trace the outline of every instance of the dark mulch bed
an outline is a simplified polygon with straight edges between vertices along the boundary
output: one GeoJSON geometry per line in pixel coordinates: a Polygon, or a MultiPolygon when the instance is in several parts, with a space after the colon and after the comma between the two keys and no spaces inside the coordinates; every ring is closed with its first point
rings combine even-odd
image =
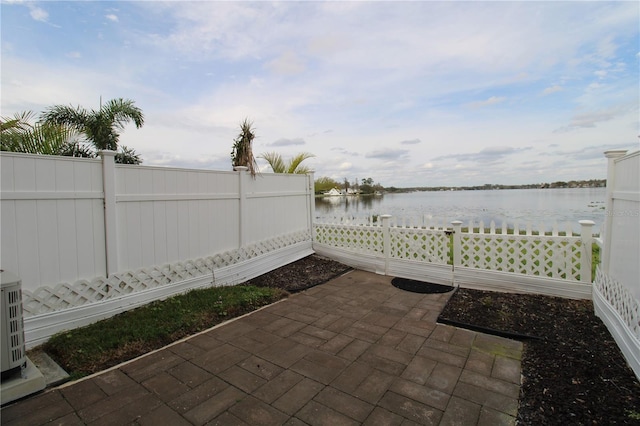
{"type": "Polygon", "coordinates": [[[352,269],[348,266],[318,255],[311,255],[245,282],[244,285],[251,285],[262,287],[280,288],[292,293],[298,292],[330,280],[352,269]]]}
{"type": "MultiPolygon", "coordinates": [[[[601,320],[594,315],[592,302],[533,295],[510,294],[459,289],[451,298],[442,313],[441,319],[502,331],[521,338],[525,344],[522,365],[523,381],[517,422],[526,425],[589,425],[640,424],[640,384],[622,356],[619,349],[601,320]]],[[[281,288],[294,292],[322,283],[349,270],[345,265],[316,255],[312,255],[251,280],[248,284],[281,288]]]]}
{"type": "Polygon", "coordinates": [[[518,413],[519,424],[534,425],[562,424],[579,425],[640,424],[640,384],[624,359],[619,349],[602,321],[594,314],[592,302],[535,295],[512,294],[460,289],[451,298],[442,313],[441,318],[514,333],[536,336],[541,339],[524,339],[524,351],[522,363],[523,380],[518,413]]]}

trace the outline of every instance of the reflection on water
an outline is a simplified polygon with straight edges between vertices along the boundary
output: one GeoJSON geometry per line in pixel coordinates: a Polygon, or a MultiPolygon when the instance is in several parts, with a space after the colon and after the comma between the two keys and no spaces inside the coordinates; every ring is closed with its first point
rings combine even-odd
{"type": "Polygon", "coordinates": [[[578,188],[574,189],[537,189],[423,192],[388,194],[380,196],[350,196],[316,197],[316,218],[329,218],[346,216],[357,217],[386,214],[415,220],[419,223],[449,223],[454,220],[461,220],[467,225],[470,220],[476,223],[483,221],[487,227],[492,220],[500,227],[504,221],[511,227],[516,221],[522,226],[531,221],[535,226],[542,225],[546,230],[550,230],[554,223],[563,224],[569,221],[574,232],[579,232],[579,220],[593,220],[596,224],[593,231],[598,233],[605,216],[604,208],[606,192],[605,188],[578,188]]]}
{"type": "Polygon", "coordinates": [[[371,195],[369,196],[334,196],[316,197],[315,203],[316,205],[316,214],[320,216],[357,215],[360,213],[367,214],[381,205],[383,200],[384,195],[371,195]]]}

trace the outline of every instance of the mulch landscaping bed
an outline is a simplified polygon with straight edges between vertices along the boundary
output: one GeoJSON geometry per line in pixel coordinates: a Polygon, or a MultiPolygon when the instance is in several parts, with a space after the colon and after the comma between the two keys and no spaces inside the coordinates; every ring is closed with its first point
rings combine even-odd
{"type": "Polygon", "coordinates": [[[587,425],[640,424],[640,384],[624,359],[618,347],[603,323],[594,313],[592,302],[587,300],[574,300],[536,295],[511,294],[462,289],[458,289],[450,299],[441,315],[442,319],[533,337],[523,338],[524,348],[522,363],[523,378],[518,415],[518,424],[533,425],[564,424],[569,425],[587,425]]]}
{"type": "Polygon", "coordinates": [[[298,292],[328,281],[352,269],[345,265],[318,255],[311,255],[262,275],[243,283],[243,285],[251,285],[262,287],[280,288],[292,293],[298,292]]]}
{"type": "MultiPolygon", "coordinates": [[[[492,330],[524,341],[522,368],[523,379],[517,423],[525,425],[620,425],[625,424],[640,425],[640,384],[626,363],[619,349],[603,323],[594,315],[592,302],[534,295],[512,294],[459,289],[452,295],[440,318],[447,322],[466,323],[477,329],[492,330]]],[[[251,280],[246,284],[282,288],[291,292],[299,291],[327,281],[349,270],[347,266],[315,254],[251,280]]]]}

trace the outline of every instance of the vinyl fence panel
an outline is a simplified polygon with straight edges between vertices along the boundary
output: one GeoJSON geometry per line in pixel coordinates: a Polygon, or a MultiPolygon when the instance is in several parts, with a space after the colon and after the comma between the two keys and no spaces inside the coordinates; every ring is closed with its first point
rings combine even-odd
{"type": "Polygon", "coordinates": [[[254,179],[245,171],[209,171],[113,164],[115,152],[103,151],[100,160],[7,153],[0,153],[1,193],[1,248],[0,267],[14,273],[21,278],[27,347],[41,343],[54,333],[88,324],[149,302],[203,286],[237,284],[313,253],[311,222],[313,202],[313,175],[282,175],[266,174],[254,179]]]}
{"type": "Polygon", "coordinates": [[[45,157],[3,153],[0,159],[0,167],[2,171],[1,187],[1,266],[21,277],[23,289],[34,290],[45,282],[49,285],[105,274],[105,247],[101,161],[50,156],[45,157]]]}
{"type": "Polygon", "coordinates": [[[201,257],[217,252],[237,248],[239,244],[238,234],[239,216],[238,173],[229,172],[126,166],[116,166],[116,207],[118,219],[118,269],[125,270],[201,257]]]}

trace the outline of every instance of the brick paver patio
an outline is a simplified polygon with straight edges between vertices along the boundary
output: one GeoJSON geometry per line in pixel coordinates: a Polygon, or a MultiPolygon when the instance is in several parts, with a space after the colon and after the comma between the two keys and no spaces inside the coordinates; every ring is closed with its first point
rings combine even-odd
{"type": "Polygon", "coordinates": [[[435,323],[450,294],[421,295],[397,289],[390,284],[392,278],[361,271],[353,271],[329,282],[292,296],[283,301],[97,375],[47,391],[6,407],[0,413],[3,425],[81,424],[200,425],[358,425],[411,425],[506,425],[515,424],[520,386],[522,343],[435,323]]]}

